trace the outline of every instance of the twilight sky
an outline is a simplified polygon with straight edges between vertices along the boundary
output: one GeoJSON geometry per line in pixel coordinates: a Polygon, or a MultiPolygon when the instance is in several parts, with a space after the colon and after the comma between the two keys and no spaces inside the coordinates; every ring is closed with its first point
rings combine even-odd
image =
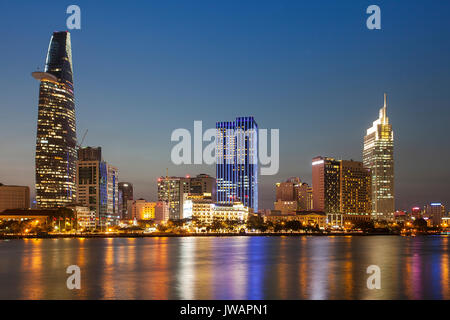
{"type": "Polygon", "coordinates": [[[121,180],[133,182],[136,196],[156,200],[156,180],[168,166],[170,175],[192,175],[203,172],[215,175],[215,167],[195,165],[174,166],[170,161],[170,151],[175,144],[170,141],[172,130],[179,128],[193,129],[193,120],[202,120],[204,129],[214,127],[216,121],[232,120],[238,116],[254,116],[260,128],[278,128],[280,132],[280,171],[276,176],[260,176],[260,208],[271,208],[274,197],[274,183],[294,175],[311,183],[311,159],[318,155],[361,161],[363,138],[366,130],[378,116],[384,92],[388,93],[388,115],[394,128],[396,201],[398,210],[437,201],[450,205],[450,159],[448,123],[450,119],[450,2],[442,0],[430,1],[228,1],[18,1],[0,2],[0,68],[2,72],[0,76],[0,183],[28,185],[34,189],[34,155],[39,83],[29,75],[39,67],[43,69],[49,41],[53,31],[66,30],[66,7],[72,3],[81,6],[81,30],[72,30],[72,42],[78,138],[89,128],[84,145],[102,146],[104,159],[119,168],[121,180]],[[366,9],[371,3],[381,6],[382,30],[366,29],[366,9]]]}

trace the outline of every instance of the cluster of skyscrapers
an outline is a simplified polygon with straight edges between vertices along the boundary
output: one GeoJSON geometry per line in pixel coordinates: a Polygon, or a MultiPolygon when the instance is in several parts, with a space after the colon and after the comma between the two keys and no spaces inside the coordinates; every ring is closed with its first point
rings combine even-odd
{"type": "Polygon", "coordinates": [[[36,168],[36,206],[42,209],[68,206],[76,203],[87,207],[92,212],[97,225],[108,225],[125,216],[124,207],[119,206],[121,196],[131,197],[125,186],[131,186],[131,184],[124,183],[124,191],[119,192],[118,169],[104,161],[101,154],[101,148],[83,148],[77,145],[76,132],[76,125],[71,40],[69,32],[54,32],[51,38],[46,60],[44,72],[32,72],[33,77],[40,81],[35,164],[36,168]]]}
{"type": "MultiPolygon", "coordinates": [[[[97,225],[111,225],[122,219],[135,219],[145,217],[156,217],[149,212],[157,212],[161,206],[163,220],[176,220],[190,218],[195,207],[228,214],[233,215],[236,211],[226,209],[240,204],[247,211],[258,212],[258,125],[253,117],[238,117],[234,121],[216,122],[216,178],[203,174],[193,177],[159,177],[157,184],[157,202],[151,203],[133,197],[133,185],[128,182],[119,182],[118,169],[105,161],[100,147],[94,148],[77,145],[71,40],[69,32],[54,32],[48,50],[44,71],[32,72],[33,77],[40,81],[35,162],[36,166],[36,207],[43,209],[62,207],[76,204],[86,207],[97,225]]],[[[296,178],[291,178],[276,185],[275,211],[286,213],[298,211],[314,211],[329,214],[362,215],[377,219],[392,220],[395,212],[394,189],[394,140],[392,126],[387,115],[387,98],[385,94],[383,107],[379,110],[379,117],[368,130],[364,138],[363,161],[341,160],[323,156],[315,157],[312,161],[312,186],[296,178]]],[[[29,196],[29,189],[23,191],[29,196]]]]}
{"type": "Polygon", "coordinates": [[[290,178],[288,181],[276,184],[276,194],[275,210],[283,214],[298,211],[316,211],[331,215],[335,214],[368,217],[381,220],[393,220],[395,211],[394,191],[393,131],[387,115],[387,101],[385,95],[384,104],[379,113],[379,117],[368,130],[364,138],[363,157],[363,162],[350,160],[340,160],[329,157],[319,156],[312,159],[312,187],[301,182],[299,178],[290,178]]]}
{"type": "MultiPolygon", "coordinates": [[[[71,42],[69,32],[55,32],[51,38],[44,71],[32,72],[33,77],[40,81],[36,152],[36,205],[40,209],[62,207],[77,204],[88,208],[97,225],[111,225],[122,219],[136,218],[136,208],[148,208],[141,212],[147,212],[150,205],[141,199],[133,201],[133,188],[131,183],[119,182],[118,169],[103,160],[101,148],[83,148],[77,144],[71,42]]],[[[257,172],[258,168],[257,149],[257,125],[252,117],[243,117],[231,122],[217,122],[217,139],[222,142],[217,144],[217,171],[217,190],[216,179],[206,175],[200,175],[196,177],[161,177],[158,181],[158,201],[166,203],[168,210],[168,218],[175,220],[184,218],[184,203],[188,196],[208,195],[219,204],[228,205],[240,202],[256,211],[258,210],[257,172]]]]}

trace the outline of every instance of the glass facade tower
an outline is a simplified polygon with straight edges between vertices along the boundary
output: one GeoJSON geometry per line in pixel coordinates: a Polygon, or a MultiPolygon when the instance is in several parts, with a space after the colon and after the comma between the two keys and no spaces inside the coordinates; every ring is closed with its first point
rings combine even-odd
{"type": "Polygon", "coordinates": [[[217,186],[216,195],[218,204],[231,204],[235,202],[241,202],[246,206],[252,208],[256,213],[258,210],[258,154],[257,150],[258,142],[258,127],[253,117],[238,117],[235,121],[221,122],[216,122],[216,176],[217,186]]]}
{"type": "Polygon", "coordinates": [[[394,158],[393,156],[394,142],[392,126],[389,122],[387,115],[387,101],[385,93],[384,100],[384,105],[379,112],[379,118],[373,122],[373,126],[367,130],[367,134],[364,138],[363,159],[364,166],[371,170],[372,178],[372,212],[373,218],[377,219],[390,220],[394,218],[395,207],[394,190],[394,158]]]}
{"type": "Polygon", "coordinates": [[[77,158],[76,147],[76,129],[75,108],[73,86],[73,73],[70,32],[54,32],[48,50],[44,72],[33,72],[31,76],[40,81],[37,132],[35,161],[36,197],[37,206],[41,208],[61,207],[76,201],[76,162],[77,158]]]}

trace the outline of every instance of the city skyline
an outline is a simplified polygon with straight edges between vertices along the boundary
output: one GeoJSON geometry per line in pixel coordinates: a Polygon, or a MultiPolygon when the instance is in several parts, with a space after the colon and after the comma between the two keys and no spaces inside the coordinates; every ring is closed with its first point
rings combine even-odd
{"type": "MultiPolygon", "coordinates": [[[[440,161],[430,169],[428,155],[445,143],[444,119],[448,112],[445,107],[450,99],[442,86],[448,76],[441,73],[449,63],[440,56],[436,57],[440,67],[425,62],[429,52],[419,49],[407,64],[396,59],[382,61],[380,70],[370,70],[375,79],[370,81],[355,69],[355,77],[364,80],[370,89],[337,87],[336,76],[341,75],[345,65],[338,61],[339,72],[333,73],[322,87],[332,98],[334,106],[329,108],[330,100],[319,96],[317,86],[304,98],[283,101],[281,107],[275,100],[287,94],[290,98],[297,97],[287,87],[304,85],[304,89],[312,87],[302,79],[311,74],[311,70],[298,71],[302,78],[290,78],[287,66],[276,61],[269,65],[268,75],[277,76],[276,67],[281,67],[283,88],[276,86],[279,94],[271,95],[262,91],[269,82],[256,81],[245,93],[234,86],[230,86],[231,74],[224,78],[220,76],[221,66],[212,74],[216,81],[224,80],[229,87],[213,100],[204,99],[210,95],[200,88],[204,81],[194,82],[196,87],[190,87],[192,94],[183,105],[162,94],[151,103],[135,100],[128,108],[130,114],[121,112],[122,117],[112,116],[135,91],[126,85],[123,92],[104,87],[111,82],[93,84],[88,78],[93,76],[89,68],[102,70],[108,75],[108,66],[123,66],[114,54],[103,61],[95,58],[97,68],[87,58],[91,34],[87,29],[74,33],[72,41],[81,44],[73,50],[76,79],[77,113],[79,132],[89,129],[85,145],[102,145],[107,158],[119,168],[123,180],[135,184],[136,198],[156,199],[155,180],[169,167],[170,175],[193,175],[203,172],[213,174],[215,166],[175,166],[170,163],[170,131],[179,127],[189,127],[193,120],[200,119],[214,127],[215,121],[252,114],[262,128],[280,128],[280,171],[277,176],[260,177],[260,208],[271,208],[274,198],[274,183],[291,176],[299,176],[304,181],[311,183],[310,159],[319,154],[325,154],[340,159],[361,160],[362,136],[376,114],[382,92],[387,91],[390,96],[390,117],[396,129],[396,197],[398,210],[437,201],[448,204],[449,175],[440,161]],[[155,114],[162,113],[158,119],[172,119],[164,128],[152,119],[149,132],[141,132],[142,120],[130,115],[140,110],[146,119],[145,107],[155,114]],[[408,71],[413,63],[435,71],[433,83],[413,72],[415,81],[407,80],[397,74],[408,71]],[[175,108],[181,117],[170,118],[164,111],[164,101],[175,108]],[[428,115],[423,138],[418,129],[424,114],[428,115]],[[127,133],[122,138],[114,130],[120,130],[129,121],[137,126],[126,126],[127,133]],[[212,103],[219,111],[211,115],[206,112],[212,103]],[[108,115],[105,103],[99,100],[104,96],[112,108],[108,115]],[[398,68],[397,73],[385,71],[391,63],[398,68]],[[220,110],[224,105],[231,105],[228,109],[220,110]],[[187,117],[183,109],[192,111],[187,117]],[[223,102],[216,98],[227,96],[223,102]],[[436,109],[436,115],[427,111],[436,109]],[[99,91],[94,93],[88,86],[99,91]],[[308,117],[297,117],[301,113],[308,117]],[[282,114],[277,117],[275,111],[282,114]]],[[[2,132],[8,137],[13,137],[13,144],[2,139],[2,150],[11,150],[0,158],[0,170],[1,183],[33,186],[33,156],[30,157],[36,120],[36,83],[29,78],[29,73],[43,58],[42,41],[48,42],[48,36],[55,28],[44,32],[40,26],[27,37],[19,27],[15,32],[28,41],[27,46],[18,43],[19,54],[28,68],[27,73],[19,66],[5,95],[6,117],[1,121],[2,132]],[[30,114],[23,116],[24,107],[30,114]],[[16,93],[19,87],[21,94],[16,93]]],[[[373,48],[373,57],[386,49],[395,49],[394,40],[401,41],[396,36],[374,36],[363,30],[356,30],[357,35],[366,36],[362,46],[354,46],[358,54],[366,53],[369,44],[382,46],[373,48]]],[[[162,79],[162,84],[155,84],[155,78],[150,77],[146,86],[160,90],[163,84],[170,88],[183,78],[172,69],[166,69],[171,71],[162,79]]],[[[245,80],[258,74],[257,64],[242,69],[245,80]]],[[[413,4],[412,17],[429,14],[433,5],[423,13],[419,12],[419,6],[413,4]]],[[[319,73],[321,80],[326,77],[316,60],[309,57],[319,73]]],[[[157,68],[159,76],[164,69],[147,62],[143,70],[157,68]]],[[[292,43],[297,58],[304,57],[297,44],[292,43]]],[[[274,20],[277,34],[285,30],[278,20],[274,20]]],[[[203,72],[202,66],[212,62],[195,60],[195,65],[203,72]]],[[[182,60],[172,61],[174,67],[186,67],[182,60]]],[[[186,88],[181,88],[176,92],[186,98],[186,88]]],[[[11,36],[2,31],[6,42],[11,44],[11,36]]],[[[318,15],[318,9],[311,5],[308,10],[318,15]]],[[[218,56],[224,59],[238,53],[233,51],[228,55],[218,56]]],[[[414,47],[407,36],[407,49],[414,47]]],[[[306,21],[308,31],[314,24],[310,21],[306,21]]],[[[354,69],[356,65],[348,62],[347,67],[354,69]]],[[[443,30],[437,36],[445,36],[447,31],[443,30]]],[[[355,82],[346,78],[345,85],[355,82]]],[[[12,69],[2,62],[7,72],[12,69]]],[[[243,46],[242,39],[237,39],[238,45],[243,46]]],[[[286,11],[280,7],[281,14],[286,16],[286,11]]],[[[160,51],[164,43],[157,42],[160,51]]],[[[246,53],[257,54],[251,48],[246,53]]],[[[238,55],[239,64],[245,58],[238,55]]],[[[311,41],[314,51],[319,48],[311,41]]],[[[448,152],[444,147],[444,160],[448,152]]],[[[95,6],[88,9],[98,12],[95,6]]],[[[438,21],[430,27],[437,28],[438,21]]],[[[261,45],[267,43],[258,38],[261,45]]],[[[289,45],[282,42],[284,49],[289,45]]],[[[257,30],[251,32],[258,36],[257,30]]],[[[163,65],[170,66],[166,60],[163,65]]],[[[200,44],[206,44],[197,38],[200,44]]],[[[332,46],[336,54],[337,47],[332,46]]],[[[294,59],[288,59],[292,65],[294,59]]],[[[413,27],[412,33],[418,31],[413,27]]]]}

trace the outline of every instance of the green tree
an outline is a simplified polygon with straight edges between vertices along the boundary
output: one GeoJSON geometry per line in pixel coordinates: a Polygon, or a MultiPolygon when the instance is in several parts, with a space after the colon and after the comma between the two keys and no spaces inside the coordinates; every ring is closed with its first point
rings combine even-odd
{"type": "Polygon", "coordinates": [[[426,231],[427,229],[427,221],[425,219],[421,218],[414,220],[413,224],[416,229],[420,231],[426,231]]]}
{"type": "Polygon", "coordinates": [[[285,227],[286,230],[298,231],[302,229],[302,223],[300,221],[296,220],[291,220],[286,222],[285,227]]]}
{"type": "Polygon", "coordinates": [[[257,215],[253,215],[249,217],[246,224],[247,224],[247,228],[253,230],[258,230],[262,232],[265,232],[268,228],[268,224],[265,223],[263,218],[257,215]]]}

